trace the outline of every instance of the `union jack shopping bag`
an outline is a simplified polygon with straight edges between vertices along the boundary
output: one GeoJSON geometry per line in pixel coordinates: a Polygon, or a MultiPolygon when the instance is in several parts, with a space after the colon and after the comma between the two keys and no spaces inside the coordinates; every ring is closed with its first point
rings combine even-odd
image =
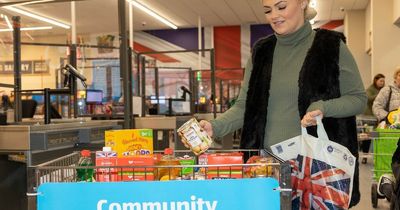
{"type": "Polygon", "coordinates": [[[331,210],[342,209],[348,209],[351,197],[353,178],[355,167],[355,158],[346,147],[329,140],[325,130],[322,124],[321,118],[317,119],[317,130],[318,138],[308,134],[306,129],[302,127],[302,134],[298,136],[275,145],[271,146],[273,153],[285,160],[290,161],[293,167],[292,174],[292,209],[306,210],[313,209],[327,209],[331,210]]]}

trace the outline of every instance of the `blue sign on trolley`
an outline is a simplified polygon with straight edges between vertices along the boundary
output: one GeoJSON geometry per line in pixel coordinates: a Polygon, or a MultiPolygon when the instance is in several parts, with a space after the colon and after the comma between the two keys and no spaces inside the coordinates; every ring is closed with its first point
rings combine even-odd
{"type": "Polygon", "coordinates": [[[257,179],[237,179],[215,180],[171,181],[161,182],[157,181],[151,182],[129,182],[87,183],[83,182],[79,183],[46,183],[41,185],[38,190],[38,210],[144,210],[263,210],[267,209],[271,210],[280,209],[280,192],[274,189],[278,187],[278,181],[271,178],[259,178],[257,179]]]}

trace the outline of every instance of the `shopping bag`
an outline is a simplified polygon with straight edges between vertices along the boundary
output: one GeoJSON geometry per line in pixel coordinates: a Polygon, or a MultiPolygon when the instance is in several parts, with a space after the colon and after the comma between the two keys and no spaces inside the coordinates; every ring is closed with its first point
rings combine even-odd
{"type": "Polygon", "coordinates": [[[347,148],[339,144],[329,140],[322,123],[321,118],[317,118],[317,132],[318,138],[308,134],[306,129],[302,127],[302,135],[285,141],[279,144],[271,146],[271,149],[277,156],[290,161],[293,167],[292,174],[292,209],[347,209],[350,203],[355,165],[355,158],[347,148]],[[282,149],[280,154],[278,149],[282,149]],[[297,152],[293,151],[298,148],[297,152]],[[288,152],[293,154],[286,154],[288,152]]]}

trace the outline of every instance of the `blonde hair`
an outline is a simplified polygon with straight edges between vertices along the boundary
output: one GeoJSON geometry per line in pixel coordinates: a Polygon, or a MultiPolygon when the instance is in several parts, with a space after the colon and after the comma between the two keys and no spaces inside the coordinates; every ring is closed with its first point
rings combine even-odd
{"type": "Polygon", "coordinates": [[[394,73],[393,77],[394,77],[395,80],[398,75],[399,73],[400,75],[400,67],[397,67],[395,72],[394,73]]]}

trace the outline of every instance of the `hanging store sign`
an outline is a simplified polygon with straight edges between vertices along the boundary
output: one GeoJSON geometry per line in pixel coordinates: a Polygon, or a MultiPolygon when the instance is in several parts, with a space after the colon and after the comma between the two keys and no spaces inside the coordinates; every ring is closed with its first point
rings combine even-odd
{"type": "MultiPolygon", "coordinates": [[[[38,74],[49,73],[49,60],[30,60],[26,61],[21,61],[21,74],[38,74]]],[[[14,62],[12,61],[4,61],[0,62],[0,74],[14,74],[14,62]]]]}
{"type": "Polygon", "coordinates": [[[78,183],[46,183],[39,186],[38,193],[38,210],[80,210],[84,209],[89,210],[233,210],[238,209],[265,210],[266,208],[270,210],[280,209],[280,192],[274,189],[278,187],[278,180],[271,178],[259,178],[255,179],[242,179],[208,180],[170,181],[115,182],[91,183],[82,182],[78,183]]]}

